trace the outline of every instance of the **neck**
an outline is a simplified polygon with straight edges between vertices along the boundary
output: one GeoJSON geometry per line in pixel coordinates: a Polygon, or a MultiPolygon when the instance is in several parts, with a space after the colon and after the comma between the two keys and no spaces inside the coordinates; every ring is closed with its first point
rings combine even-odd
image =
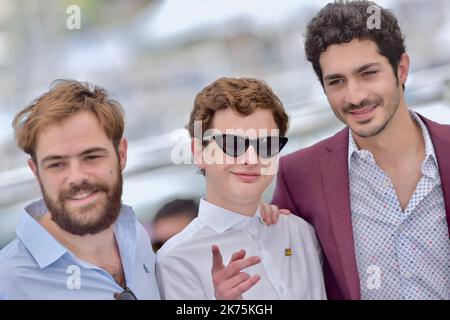
{"type": "Polygon", "coordinates": [[[411,117],[405,105],[400,105],[397,111],[383,131],[375,136],[367,138],[363,138],[356,135],[352,134],[359,148],[367,150],[371,152],[376,160],[398,166],[403,160],[409,156],[417,156],[417,151],[421,150],[424,155],[424,143],[420,128],[411,117]]]}
{"type": "Polygon", "coordinates": [[[248,199],[240,201],[233,200],[223,196],[217,196],[210,192],[207,192],[206,200],[210,203],[220,207],[224,209],[238,213],[245,216],[254,216],[258,207],[260,203],[260,198],[254,199],[248,199]]]}
{"type": "Polygon", "coordinates": [[[84,260],[95,264],[95,261],[99,260],[103,257],[110,255],[112,250],[116,250],[116,243],[113,228],[113,224],[107,229],[100,232],[94,235],[85,235],[81,236],[72,234],[59,227],[51,218],[51,213],[47,213],[41,220],[40,223],[51,235],[77,257],[84,260]]]}

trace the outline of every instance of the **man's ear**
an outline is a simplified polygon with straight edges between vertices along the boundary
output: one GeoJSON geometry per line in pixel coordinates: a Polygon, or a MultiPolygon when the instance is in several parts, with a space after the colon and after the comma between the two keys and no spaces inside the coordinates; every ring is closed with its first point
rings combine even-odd
{"type": "Polygon", "coordinates": [[[125,169],[127,161],[127,153],[128,143],[126,139],[124,138],[122,138],[119,144],[118,149],[118,153],[120,166],[122,171],[125,169]]]}
{"type": "Polygon", "coordinates": [[[200,169],[205,169],[205,165],[203,159],[203,150],[202,141],[196,138],[192,138],[191,141],[191,149],[194,161],[194,164],[200,169]]]}
{"type": "Polygon", "coordinates": [[[410,63],[410,59],[408,55],[409,54],[403,53],[400,59],[397,69],[397,75],[400,82],[400,84],[404,85],[406,83],[409,72],[410,63]]]}
{"type": "Polygon", "coordinates": [[[33,175],[34,175],[37,180],[38,178],[38,169],[37,164],[34,159],[30,158],[29,158],[27,162],[29,167],[33,173],[33,175]]]}

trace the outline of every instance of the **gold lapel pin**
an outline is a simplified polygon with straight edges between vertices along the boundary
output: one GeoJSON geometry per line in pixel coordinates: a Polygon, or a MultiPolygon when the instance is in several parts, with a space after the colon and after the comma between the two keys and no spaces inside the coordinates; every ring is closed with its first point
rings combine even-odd
{"type": "Polygon", "coordinates": [[[292,249],[290,248],[285,248],[285,256],[292,256],[292,249]]]}

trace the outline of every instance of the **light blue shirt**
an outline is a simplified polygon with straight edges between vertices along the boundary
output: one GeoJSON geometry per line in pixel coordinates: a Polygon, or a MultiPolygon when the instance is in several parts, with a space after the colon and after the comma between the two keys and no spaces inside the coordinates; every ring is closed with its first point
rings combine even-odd
{"type": "MultiPolygon", "coordinates": [[[[17,238],[0,251],[0,299],[114,299],[114,295],[123,291],[110,274],[103,269],[77,258],[61,244],[57,241],[38,223],[38,219],[48,211],[44,203],[41,199],[26,207],[16,230],[17,238]]],[[[152,250],[148,236],[141,224],[137,221],[131,208],[122,204],[122,209],[114,228],[115,237],[118,244],[127,286],[131,289],[138,299],[161,299],[155,277],[155,256],[152,250]]]]}
{"type": "Polygon", "coordinates": [[[415,113],[411,112],[411,116],[420,126],[425,144],[425,157],[421,166],[422,176],[405,210],[402,209],[392,182],[389,177],[376,163],[372,154],[366,150],[359,150],[351,134],[349,136],[349,166],[352,221],[357,265],[359,274],[362,299],[449,299],[450,253],[450,244],[443,196],[437,160],[430,135],[424,123],[415,113]]]}

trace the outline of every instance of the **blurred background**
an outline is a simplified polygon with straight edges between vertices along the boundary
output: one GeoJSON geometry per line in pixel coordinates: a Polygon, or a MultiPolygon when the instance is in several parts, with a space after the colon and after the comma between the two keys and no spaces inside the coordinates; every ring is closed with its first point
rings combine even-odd
{"type": "MultiPolygon", "coordinates": [[[[54,79],[69,78],[92,82],[105,88],[122,103],[126,113],[126,136],[129,140],[129,162],[124,174],[124,202],[134,207],[139,219],[144,222],[149,222],[163,204],[175,198],[197,199],[205,193],[203,179],[192,165],[174,165],[171,159],[172,146],[187,142],[188,135],[184,128],[196,94],[205,86],[221,76],[244,76],[264,79],[281,98],[290,116],[289,142],[283,154],[312,144],[342,128],[329,108],[321,87],[303,53],[303,36],[307,22],[328,1],[314,0],[41,0],[0,0],[0,248],[15,236],[15,227],[26,204],[40,196],[39,188],[26,164],[27,157],[15,146],[11,124],[14,115],[47,89],[54,79]],[[80,14],[80,28],[72,28],[73,14],[78,7],[80,14]]],[[[450,0],[379,0],[378,4],[391,9],[397,17],[406,36],[406,47],[413,63],[406,91],[409,106],[436,121],[450,124],[450,0]]],[[[271,199],[272,186],[265,194],[266,201],[271,199]]]]}

